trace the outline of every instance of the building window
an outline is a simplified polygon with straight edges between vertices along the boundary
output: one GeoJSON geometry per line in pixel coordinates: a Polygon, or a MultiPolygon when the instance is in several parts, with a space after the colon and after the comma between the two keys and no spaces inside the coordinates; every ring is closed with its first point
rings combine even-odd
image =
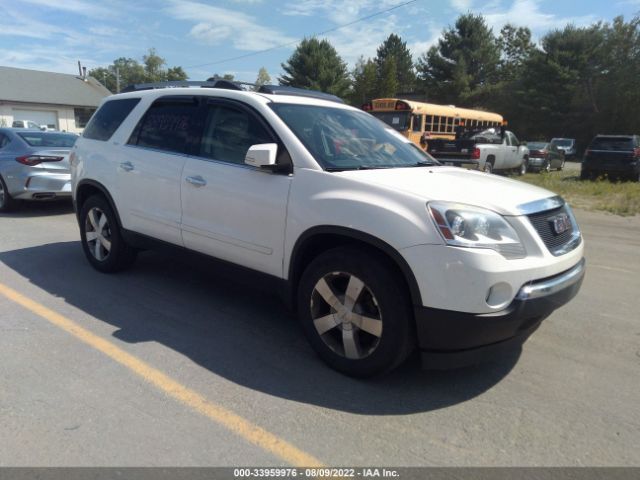
{"type": "Polygon", "coordinates": [[[96,110],[95,108],[74,108],[74,112],[76,128],[85,128],[91,117],[96,110]]]}

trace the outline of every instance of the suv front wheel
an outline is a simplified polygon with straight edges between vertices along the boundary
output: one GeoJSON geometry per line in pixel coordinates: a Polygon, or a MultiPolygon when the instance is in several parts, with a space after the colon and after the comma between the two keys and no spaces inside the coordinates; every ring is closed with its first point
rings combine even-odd
{"type": "Polygon", "coordinates": [[[80,212],[79,219],[82,246],[85,254],[92,266],[101,272],[108,273],[119,271],[129,267],[135,260],[137,251],[127,244],[122,236],[116,217],[107,200],[102,195],[93,195],[83,204],[80,212]]]}
{"type": "Polygon", "coordinates": [[[323,360],[335,369],[350,376],[368,377],[389,371],[401,363],[412,352],[414,341],[410,303],[406,293],[401,287],[403,283],[394,269],[378,255],[352,247],[341,247],[327,251],[313,260],[303,273],[298,290],[298,312],[304,331],[312,346],[323,360]]]}

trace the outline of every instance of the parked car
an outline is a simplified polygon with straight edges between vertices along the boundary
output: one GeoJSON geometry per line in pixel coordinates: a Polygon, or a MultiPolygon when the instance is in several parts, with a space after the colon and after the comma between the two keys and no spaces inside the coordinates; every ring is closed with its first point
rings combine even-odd
{"type": "Polygon", "coordinates": [[[446,165],[464,166],[482,170],[487,173],[516,171],[520,175],[526,174],[529,155],[528,147],[517,139],[514,133],[503,129],[484,128],[468,130],[461,134],[456,140],[440,139],[429,140],[427,149],[428,153],[446,165]]]}
{"type": "Polygon", "coordinates": [[[28,120],[14,120],[12,123],[12,128],[31,129],[38,130],[42,130],[42,127],[36,123],[32,121],[28,120]]]}
{"type": "Polygon", "coordinates": [[[568,138],[553,138],[550,143],[555,146],[561,151],[565,154],[565,158],[570,160],[578,158],[578,154],[576,144],[576,140],[568,138]]]}
{"type": "Polygon", "coordinates": [[[591,142],[585,152],[581,167],[581,179],[593,179],[604,175],[615,178],[624,177],[640,182],[640,135],[597,135],[591,142]]]}
{"type": "Polygon", "coordinates": [[[518,181],[442,165],[405,138],[369,114],[322,93],[276,86],[263,86],[256,92],[242,91],[240,86],[222,81],[190,85],[184,82],[167,82],[168,88],[141,85],[104,100],[71,153],[72,186],[83,251],[89,263],[100,272],[116,272],[132,265],[138,248],[148,248],[158,241],[193,250],[268,275],[296,312],[311,346],[332,367],[351,376],[368,376],[386,372],[399,364],[417,347],[426,367],[441,368],[476,363],[491,353],[522,343],[550,313],[573,298],[580,288],[585,268],[581,233],[568,204],[552,192],[518,181]]]}
{"type": "Polygon", "coordinates": [[[57,198],[71,198],[71,189],[69,163],[69,151],[79,137],[73,134],[35,131],[26,129],[0,128],[0,212],[6,212],[12,210],[20,200],[49,200],[57,198]]]}
{"type": "Polygon", "coordinates": [[[535,142],[526,142],[529,149],[529,155],[528,168],[530,171],[549,172],[553,169],[561,170],[564,168],[565,158],[565,153],[554,144],[549,142],[535,142]]]}

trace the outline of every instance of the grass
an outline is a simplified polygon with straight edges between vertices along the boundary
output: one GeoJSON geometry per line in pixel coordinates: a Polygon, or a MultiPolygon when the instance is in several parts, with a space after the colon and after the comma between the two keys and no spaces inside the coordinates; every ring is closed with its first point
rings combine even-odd
{"type": "Polygon", "coordinates": [[[570,169],[559,172],[555,171],[548,173],[529,173],[521,177],[512,177],[547,189],[560,195],[574,207],[587,210],[608,212],[622,216],[631,216],[640,214],[640,182],[624,181],[611,181],[605,178],[601,178],[594,181],[582,181],[579,177],[579,170],[570,169]]]}

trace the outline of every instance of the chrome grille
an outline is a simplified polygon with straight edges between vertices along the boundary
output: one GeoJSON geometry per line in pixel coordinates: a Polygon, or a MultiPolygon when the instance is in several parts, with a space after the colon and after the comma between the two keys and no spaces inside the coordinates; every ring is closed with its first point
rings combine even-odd
{"type": "Polygon", "coordinates": [[[564,204],[557,208],[527,215],[531,223],[540,236],[546,246],[552,254],[558,256],[572,250],[580,244],[581,237],[571,213],[564,204]],[[566,214],[571,220],[571,224],[568,229],[559,234],[555,232],[553,219],[561,214],[566,214]]]}

